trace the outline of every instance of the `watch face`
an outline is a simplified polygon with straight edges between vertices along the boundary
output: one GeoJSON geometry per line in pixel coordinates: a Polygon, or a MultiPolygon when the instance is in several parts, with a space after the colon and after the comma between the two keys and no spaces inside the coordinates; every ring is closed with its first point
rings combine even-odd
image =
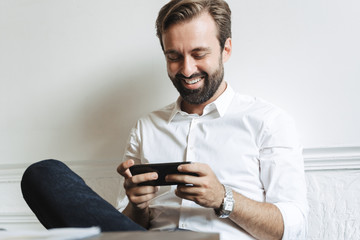
{"type": "Polygon", "coordinates": [[[224,206],[224,210],[227,211],[232,211],[233,209],[233,202],[225,202],[224,206]]]}

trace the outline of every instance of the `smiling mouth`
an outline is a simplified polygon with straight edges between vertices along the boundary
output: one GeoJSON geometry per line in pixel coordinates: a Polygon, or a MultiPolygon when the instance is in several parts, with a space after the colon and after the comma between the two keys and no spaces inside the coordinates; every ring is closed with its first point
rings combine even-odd
{"type": "Polygon", "coordinates": [[[202,77],[197,77],[199,78],[191,79],[184,79],[185,83],[190,85],[195,84],[203,79],[202,77]]]}

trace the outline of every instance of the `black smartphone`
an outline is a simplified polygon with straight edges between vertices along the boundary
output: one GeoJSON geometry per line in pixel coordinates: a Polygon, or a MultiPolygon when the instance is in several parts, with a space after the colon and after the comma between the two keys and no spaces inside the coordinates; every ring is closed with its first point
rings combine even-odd
{"type": "Polygon", "coordinates": [[[177,167],[182,164],[191,164],[191,162],[173,162],[171,163],[165,163],[147,164],[143,164],[133,165],[130,169],[132,175],[136,175],[151,172],[156,172],[158,175],[158,179],[150,181],[144,182],[137,185],[141,186],[145,186],[149,185],[154,186],[175,185],[179,185],[183,183],[171,182],[166,182],[165,179],[166,175],[173,174],[185,174],[194,176],[198,176],[198,174],[194,173],[184,173],[177,171],[177,167]]]}

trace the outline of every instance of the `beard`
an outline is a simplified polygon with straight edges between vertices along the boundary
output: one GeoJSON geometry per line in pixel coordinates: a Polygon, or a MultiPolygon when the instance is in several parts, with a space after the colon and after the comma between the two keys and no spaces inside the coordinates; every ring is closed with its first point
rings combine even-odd
{"type": "Polygon", "coordinates": [[[197,104],[195,105],[201,104],[207,101],[212,98],[218,89],[223,80],[224,74],[224,69],[223,64],[221,59],[220,59],[218,67],[214,73],[210,75],[203,71],[199,73],[194,74],[189,77],[186,77],[180,73],[175,75],[175,77],[169,76],[173,83],[173,84],[179,93],[183,100],[191,104],[197,104]],[[186,88],[183,84],[184,79],[196,78],[198,77],[202,77],[204,82],[203,86],[197,89],[190,89],[186,88]]]}

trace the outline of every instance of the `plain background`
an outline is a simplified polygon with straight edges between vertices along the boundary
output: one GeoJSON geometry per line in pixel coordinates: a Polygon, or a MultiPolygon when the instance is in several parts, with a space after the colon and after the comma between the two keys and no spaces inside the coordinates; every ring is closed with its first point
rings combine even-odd
{"type": "MultiPolygon", "coordinates": [[[[165,62],[155,31],[154,23],[158,12],[166,0],[134,0],[130,1],[108,0],[103,1],[87,0],[30,0],[0,0],[0,162],[4,164],[11,163],[28,163],[47,158],[55,158],[65,161],[103,161],[120,162],[129,131],[140,116],[175,101],[178,95],[167,76],[165,62]]],[[[360,146],[360,98],[359,94],[360,68],[360,2],[355,0],[303,0],[299,1],[271,0],[228,0],[233,13],[233,55],[225,66],[225,78],[237,92],[263,98],[285,109],[296,121],[300,137],[305,149],[328,147],[360,146]]]]}

